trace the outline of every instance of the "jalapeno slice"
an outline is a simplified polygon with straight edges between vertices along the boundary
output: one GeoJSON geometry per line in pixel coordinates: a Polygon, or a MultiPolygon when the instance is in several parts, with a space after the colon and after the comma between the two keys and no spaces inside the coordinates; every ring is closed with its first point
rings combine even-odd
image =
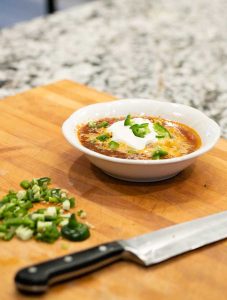
{"type": "Polygon", "coordinates": [[[82,241],[86,239],[90,236],[90,232],[88,226],[85,224],[77,222],[75,215],[76,214],[72,214],[67,225],[64,225],[61,229],[61,233],[64,238],[73,241],[82,241]]]}

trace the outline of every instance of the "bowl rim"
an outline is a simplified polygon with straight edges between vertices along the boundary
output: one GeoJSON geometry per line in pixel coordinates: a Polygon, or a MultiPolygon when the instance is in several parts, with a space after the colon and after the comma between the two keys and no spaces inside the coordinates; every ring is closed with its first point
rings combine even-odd
{"type": "Polygon", "coordinates": [[[167,101],[159,101],[151,99],[135,98],[127,98],[111,101],[107,101],[99,103],[92,104],[84,106],[73,112],[64,122],[62,126],[62,131],[64,136],[69,143],[82,152],[90,156],[104,160],[112,162],[127,164],[152,165],[158,165],[171,164],[186,161],[200,156],[210,150],[217,142],[220,137],[221,131],[220,126],[213,120],[207,116],[199,110],[193,107],[184,104],[174,103],[167,101]],[[139,102],[138,101],[152,102],[158,104],[163,103],[172,106],[176,107],[176,106],[191,110],[192,111],[199,112],[217,131],[216,136],[211,140],[207,146],[203,145],[198,149],[193,152],[179,157],[166,159],[162,160],[150,160],[128,159],[120,158],[108,156],[94,151],[87,148],[80,143],[76,135],[77,130],[75,126],[79,124],[74,121],[75,116],[88,109],[89,108],[111,104],[116,104],[122,102],[139,102]],[[76,138],[72,139],[68,131],[72,132],[71,125],[72,127],[73,123],[75,123],[73,131],[76,138]]]}

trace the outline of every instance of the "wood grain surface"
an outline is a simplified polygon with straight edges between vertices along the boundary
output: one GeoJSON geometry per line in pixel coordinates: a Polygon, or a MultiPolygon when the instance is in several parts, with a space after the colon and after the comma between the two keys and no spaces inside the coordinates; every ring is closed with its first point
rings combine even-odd
{"type": "MultiPolygon", "coordinates": [[[[111,96],[69,81],[62,81],[44,87],[40,87],[6,99],[0,102],[0,196],[4,195],[10,188],[19,189],[18,185],[21,180],[45,176],[51,176],[54,185],[68,189],[77,199],[77,209],[84,208],[87,212],[89,222],[95,225],[90,239],[80,243],[71,243],[60,240],[53,245],[32,241],[22,242],[15,238],[9,242],[0,241],[1,300],[16,300],[35,299],[20,294],[16,291],[13,280],[16,272],[19,268],[48,259],[90,247],[103,242],[127,238],[173,224],[189,220],[227,209],[227,142],[221,139],[214,149],[197,160],[196,163],[174,178],[163,182],[155,183],[130,183],[111,178],[89,163],[83,155],[66,142],[61,132],[61,123],[75,110],[88,104],[115,99],[111,96]],[[69,245],[67,250],[62,247],[63,243],[69,245]]],[[[51,288],[48,293],[38,298],[47,300],[72,299],[85,300],[96,299],[103,300],[126,299],[220,299],[227,299],[227,241],[222,241],[151,267],[145,268],[129,262],[119,262],[89,275],[51,288]]]]}

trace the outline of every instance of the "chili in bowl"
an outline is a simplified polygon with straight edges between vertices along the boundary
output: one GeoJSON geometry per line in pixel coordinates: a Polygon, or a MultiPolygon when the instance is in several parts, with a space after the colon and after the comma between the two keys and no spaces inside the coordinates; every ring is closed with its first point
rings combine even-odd
{"type": "Polygon", "coordinates": [[[215,145],[220,135],[220,129],[218,125],[204,114],[197,109],[184,105],[146,99],[124,99],[108,102],[95,104],[83,107],[72,114],[64,123],[62,127],[63,133],[66,139],[76,148],[85,154],[92,163],[101,169],[106,173],[117,178],[130,181],[149,182],[163,180],[174,176],[194,162],[195,159],[209,150],[215,145]]]}

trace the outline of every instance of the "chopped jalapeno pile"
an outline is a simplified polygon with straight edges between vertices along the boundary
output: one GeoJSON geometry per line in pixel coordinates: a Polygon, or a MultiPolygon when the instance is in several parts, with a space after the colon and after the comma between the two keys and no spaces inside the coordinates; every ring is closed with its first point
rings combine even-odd
{"type": "MultiPolygon", "coordinates": [[[[75,207],[75,198],[69,196],[66,190],[58,188],[50,188],[51,179],[47,177],[42,178],[34,179],[30,180],[32,181],[24,180],[19,185],[24,189],[17,192],[10,190],[7,195],[4,196],[0,202],[0,239],[7,241],[12,239],[15,236],[22,240],[27,240],[33,237],[37,240],[49,243],[53,243],[61,236],[66,239],[76,241],[82,241],[90,236],[90,232],[88,226],[75,220],[75,215],[69,212],[71,208],[75,207]],[[50,204],[48,207],[39,209],[31,212],[29,210],[34,207],[34,203],[50,204]],[[71,230],[75,233],[71,236],[67,233],[71,230]],[[70,230],[67,229],[69,226],[70,230]]],[[[83,211],[83,218],[86,217],[86,212],[83,211]]]]}

